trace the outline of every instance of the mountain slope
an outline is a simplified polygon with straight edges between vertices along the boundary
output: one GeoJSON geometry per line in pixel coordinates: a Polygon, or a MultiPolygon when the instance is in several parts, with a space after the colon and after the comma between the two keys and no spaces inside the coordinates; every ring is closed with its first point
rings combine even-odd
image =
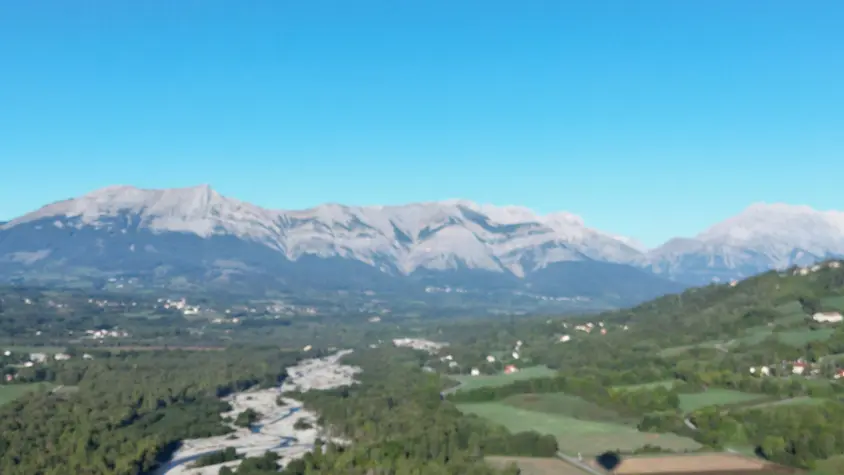
{"type": "Polygon", "coordinates": [[[451,285],[486,290],[520,290],[536,285],[549,295],[599,297],[625,303],[678,290],[680,286],[631,267],[645,262],[643,254],[620,238],[588,228],[579,217],[563,212],[541,217],[524,208],[481,205],[461,200],[393,206],[357,207],[329,204],[306,210],[270,210],[222,196],[208,186],[163,190],[145,190],[117,185],[81,197],[52,204],[0,226],[0,272],[6,276],[92,271],[166,281],[176,279],[254,288],[403,289],[435,285],[451,285]],[[603,289],[606,279],[593,279],[589,285],[575,276],[588,274],[590,269],[606,274],[610,268],[639,277],[625,280],[618,289],[603,289]],[[563,264],[578,262],[576,268],[563,264]]]}
{"type": "Polygon", "coordinates": [[[844,255],[844,213],[778,204],[757,204],[691,238],[673,239],[650,252],[633,239],[588,228],[578,216],[564,212],[540,215],[524,207],[483,205],[462,199],[395,206],[350,206],[327,204],[304,210],[271,210],[226,197],[205,185],[191,188],[148,190],[124,186],[108,187],[74,199],[57,202],[0,225],[0,278],[63,278],[69,275],[128,275],[163,285],[186,282],[199,286],[217,284],[256,291],[279,289],[363,289],[405,291],[448,286],[485,291],[533,292],[548,296],[601,298],[624,304],[680,290],[686,286],[744,278],[758,273],[844,255]]]}
{"type": "Polygon", "coordinates": [[[671,240],[649,253],[649,265],[654,272],[681,281],[696,284],[705,284],[715,279],[723,281],[748,277],[772,269],[781,269],[794,265],[806,265],[829,258],[844,256],[844,213],[835,211],[817,211],[809,207],[778,204],[754,204],[738,215],[713,226],[691,239],[680,238],[671,240]]]}

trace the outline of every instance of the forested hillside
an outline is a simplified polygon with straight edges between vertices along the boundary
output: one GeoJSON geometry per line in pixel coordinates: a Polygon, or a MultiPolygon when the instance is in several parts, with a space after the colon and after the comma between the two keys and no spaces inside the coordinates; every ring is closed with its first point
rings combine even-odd
{"type": "MultiPolygon", "coordinates": [[[[435,360],[429,363],[445,372],[464,373],[475,366],[488,374],[500,373],[508,364],[527,371],[539,364],[557,370],[557,374],[510,381],[502,374],[483,387],[471,385],[448,398],[468,410],[484,406],[495,420],[506,420],[508,411],[520,410],[521,419],[535,411],[551,421],[564,415],[572,419],[600,417],[622,425],[632,423],[638,431],[654,434],[672,433],[696,441],[706,450],[728,450],[754,454],[769,461],[831,474],[844,473],[844,436],[840,426],[844,412],[844,323],[817,321],[812,317],[821,312],[834,317],[844,311],[844,271],[835,261],[811,268],[767,273],[736,284],[712,285],[657,299],[631,309],[569,319],[551,318],[513,319],[495,324],[466,324],[435,333],[452,344],[441,352],[460,362],[460,368],[451,368],[435,360]],[[578,413],[569,407],[591,408],[578,413]],[[492,363],[487,355],[496,355],[492,363]]],[[[577,436],[577,423],[568,422],[568,430],[555,430],[562,451],[572,452],[572,442],[579,448],[591,437],[588,432],[577,436]]],[[[597,438],[591,447],[595,450],[618,449],[597,438]]],[[[677,445],[660,447],[662,451],[689,450],[677,445]]],[[[629,447],[652,450],[640,443],[629,447]]]]}

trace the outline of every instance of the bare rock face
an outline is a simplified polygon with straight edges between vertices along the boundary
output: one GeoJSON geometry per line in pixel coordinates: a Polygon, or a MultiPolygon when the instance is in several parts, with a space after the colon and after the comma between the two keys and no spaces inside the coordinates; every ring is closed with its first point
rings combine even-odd
{"type": "Polygon", "coordinates": [[[631,239],[587,227],[580,217],[564,212],[540,215],[524,207],[485,205],[463,200],[366,207],[328,204],[305,210],[270,210],[221,195],[206,185],[187,188],[150,190],[118,185],[50,205],[0,225],[0,276],[89,269],[114,273],[184,277],[201,282],[227,282],[241,278],[257,278],[269,286],[322,286],[343,288],[454,284],[503,289],[528,289],[565,295],[608,293],[638,300],[681,289],[682,285],[745,277],[766,270],[844,254],[844,213],[815,211],[810,208],[784,205],[753,205],[740,215],[713,226],[693,239],[675,239],[651,251],[631,239]]]}

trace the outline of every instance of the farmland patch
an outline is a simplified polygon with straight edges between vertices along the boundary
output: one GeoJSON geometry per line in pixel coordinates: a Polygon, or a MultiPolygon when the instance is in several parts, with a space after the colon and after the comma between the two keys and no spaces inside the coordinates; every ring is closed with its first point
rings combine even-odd
{"type": "Polygon", "coordinates": [[[729,453],[707,453],[703,454],[672,456],[642,457],[624,458],[613,472],[618,475],[643,475],[658,474],[662,475],[687,474],[727,475],[738,474],[760,474],[793,473],[793,470],[767,462],[763,460],[729,453]]]}
{"type": "Polygon", "coordinates": [[[767,396],[756,394],[746,393],[738,391],[726,389],[713,388],[701,393],[679,394],[680,408],[685,412],[691,412],[706,407],[711,406],[733,404],[756,400],[763,400],[767,396]]]}
{"type": "Polygon", "coordinates": [[[482,375],[478,376],[462,375],[450,375],[449,377],[461,383],[460,390],[469,390],[487,387],[497,387],[504,386],[518,380],[522,380],[545,377],[550,377],[556,375],[555,371],[545,366],[539,366],[527,367],[522,369],[515,373],[510,374],[482,375]]]}
{"type": "Polygon", "coordinates": [[[674,434],[660,434],[639,432],[634,426],[610,422],[585,420],[558,414],[552,414],[522,409],[500,402],[486,403],[458,404],[457,406],[462,412],[474,414],[506,427],[512,432],[531,431],[553,435],[557,440],[561,451],[570,454],[594,455],[610,450],[632,451],[649,444],[676,451],[695,450],[701,445],[691,439],[678,436],[674,434]]]}

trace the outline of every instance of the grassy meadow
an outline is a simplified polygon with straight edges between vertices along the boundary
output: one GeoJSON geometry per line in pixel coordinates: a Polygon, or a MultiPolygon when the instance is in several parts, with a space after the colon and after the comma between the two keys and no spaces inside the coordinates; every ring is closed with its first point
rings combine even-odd
{"type": "Polygon", "coordinates": [[[747,393],[726,389],[712,388],[700,393],[680,394],[680,408],[685,412],[691,412],[705,407],[712,406],[742,403],[757,400],[763,400],[767,397],[763,395],[747,393]]]}
{"type": "Polygon", "coordinates": [[[692,450],[701,447],[698,443],[690,439],[671,434],[656,434],[639,432],[635,427],[635,422],[617,416],[613,412],[572,396],[557,394],[549,394],[536,399],[526,398],[533,395],[521,395],[496,402],[482,403],[458,404],[458,408],[463,412],[477,415],[502,425],[515,432],[532,430],[545,434],[553,435],[557,440],[562,452],[572,454],[595,455],[611,449],[634,450],[647,444],[656,445],[675,450],[692,450]]]}
{"type": "Polygon", "coordinates": [[[462,375],[449,375],[450,378],[461,383],[460,390],[471,390],[486,387],[498,387],[506,385],[514,381],[544,377],[554,376],[557,372],[544,366],[533,366],[524,368],[515,373],[510,374],[482,375],[478,376],[462,375]]]}
{"type": "Polygon", "coordinates": [[[0,406],[8,403],[30,392],[39,390],[40,389],[48,389],[52,387],[52,385],[48,383],[32,383],[30,384],[0,384],[0,406]]]}

